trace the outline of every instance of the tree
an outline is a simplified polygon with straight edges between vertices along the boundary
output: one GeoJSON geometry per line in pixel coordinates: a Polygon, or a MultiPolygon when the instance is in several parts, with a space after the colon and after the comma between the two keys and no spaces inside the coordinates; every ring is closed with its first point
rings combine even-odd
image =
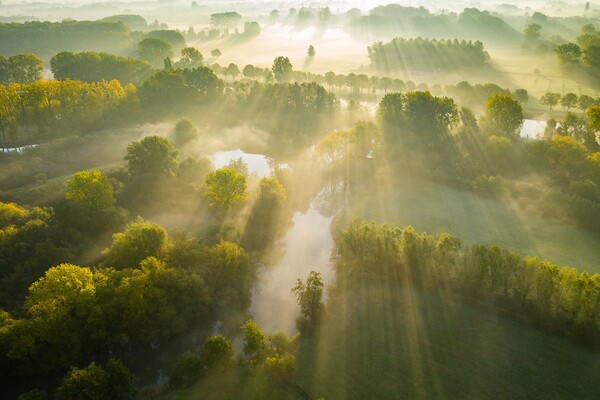
{"type": "Polygon", "coordinates": [[[528,91],[525,89],[519,88],[521,89],[516,89],[513,93],[513,97],[522,104],[528,102],[529,98],[528,91]]]}
{"type": "Polygon", "coordinates": [[[133,268],[137,267],[141,261],[149,257],[154,257],[161,258],[165,256],[168,245],[167,231],[164,228],[156,224],[144,221],[145,220],[138,216],[135,220],[127,225],[123,233],[115,233],[112,238],[112,246],[103,252],[108,256],[104,263],[104,265],[122,268],[128,267],[133,268]]]}
{"type": "Polygon", "coordinates": [[[214,368],[219,369],[227,367],[233,355],[233,349],[231,341],[223,336],[211,336],[205,339],[202,349],[202,361],[205,366],[211,369],[214,368]]]}
{"type": "Polygon", "coordinates": [[[296,368],[296,361],[294,356],[290,354],[284,354],[282,355],[276,354],[267,358],[264,365],[266,372],[274,378],[281,381],[285,382],[289,382],[293,381],[294,376],[296,368]]]}
{"type": "Polygon", "coordinates": [[[590,128],[594,130],[596,132],[600,131],[600,105],[596,105],[588,108],[586,113],[587,113],[590,128]]]}
{"type": "Polygon", "coordinates": [[[301,331],[312,328],[319,320],[324,308],[324,305],[322,299],[324,284],[320,273],[311,270],[305,282],[298,278],[296,285],[292,288],[291,292],[295,294],[297,298],[297,303],[300,307],[301,318],[298,322],[298,327],[301,331]]]}
{"type": "Polygon", "coordinates": [[[146,38],[138,43],[138,53],[140,58],[150,62],[153,66],[158,67],[163,66],[164,60],[173,56],[173,52],[170,44],[161,39],[153,38],[146,38]]]}
{"type": "Polygon", "coordinates": [[[561,98],[561,97],[560,93],[551,92],[547,92],[540,98],[540,102],[541,104],[549,107],[549,110],[551,114],[553,108],[558,104],[561,98]]]}
{"type": "Polygon", "coordinates": [[[33,54],[17,54],[8,58],[4,57],[0,57],[0,83],[7,85],[11,83],[15,83],[26,84],[35,82],[41,79],[44,68],[44,64],[43,60],[33,54]]]}
{"type": "Polygon", "coordinates": [[[308,57],[314,57],[316,54],[314,46],[311,44],[308,48],[307,53],[308,57]]]}
{"type": "Polygon", "coordinates": [[[106,378],[104,370],[93,362],[83,369],[72,367],[63,380],[56,393],[55,399],[59,400],[104,400],[105,380],[106,378]]]}
{"type": "Polygon", "coordinates": [[[574,64],[578,63],[581,57],[582,53],[581,48],[577,44],[573,43],[569,43],[558,46],[555,51],[560,63],[564,65],[574,64]]]}
{"type": "Polygon", "coordinates": [[[173,388],[183,388],[188,387],[198,380],[202,374],[203,366],[201,359],[195,352],[187,351],[179,356],[169,376],[169,385],[173,388]]]}
{"type": "Polygon", "coordinates": [[[577,105],[580,111],[581,109],[582,113],[586,112],[588,108],[594,105],[595,101],[592,97],[584,94],[583,94],[579,96],[578,103],[577,105]]]}
{"type": "Polygon", "coordinates": [[[233,206],[242,202],[247,197],[246,188],[247,186],[246,177],[231,169],[223,168],[210,173],[207,176],[205,182],[206,187],[204,195],[208,201],[210,206],[216,208],[219,212],[223,213],[233,206]]]}
{"type": "Polygon", "coordinates": [[[154,180],[163,176],[171,175],[174,171],[176,164],[177,151],[173,143],[167,139],[159,136],[149,136],[139,141],[135,141],[130,143],[127,148],[127,154],[125,159],[128,163],[129,172],[134,179],[145,177],[154,180]]]}
{"type": "Polygon", "coordinates": [[[241,328],[243,332],[244,342],[244,353],[248,362],[251,364],[259,364],[265,355],[265,343],[266,337],[264,333],[254,321],[250,319],[245,322],[241,328]]]}
{"type": "Polygon", "coordinates": [[[83,369],[72,367],[63,380],[56,393],[55,399],[59,400],[133,400],[135,393],[135,388],[133,384],[133,376],[120,360],[110,359],[104,369],[93,362],[83,369]]]}
{"type": "Polygon", "coordinates": [[[570,92],[563,95],[560,101],[562,107],[566,108],[567,112],[572,108],[576,106],[578,102],[578,96],[574,93],[570,92]]]}
{"type": "Polygon", "coordinates": [[[222,54],[222,52],[218,49],[213,49],[210,53],[212,57],[217,58],[221,56],[222,54]]]}
{"type": "Polygon", "coordinates": [[[175,68],[195,68],[199,67],[203,65],[203,55],[196,48],[192,47],[186,47],[181,50],[181,56],[179,60],[175,64],[175,68]]]}
{"type": "Polygon", "coordinates": [[[540,25],[536,23],[532,23],[532,24],[527,25],[525,29],[524,30],[524,36],[529,40],[535,40],[539,38],[540,36],[540,32],[542,28],[541,25],[540,25]]]}
{"type": "Polygon", "coordinates": [[[196,127],[193,122],[188,119],[184,118],[179,120],[175,125],[174,138],[176,144],[180,147],[197,138],[198,136],[198,131],[196,127]]]}
{"type": "Polygon", "coordinates": [[[275,79],[280,82],[289,80],[293,71],[293,67],[288,57],[279,56],[273,61],[272,71],[275,79]]]}
{"type": "Polygon", "coordinates": [[[75,207],[80,207],[90,213],[94,213],[112,208],[116,203],[113,193],[113,188],[108,179],[101,171],[97,170],[91,171],[80,171],[74,174],[71,178],[67,180],[67,184],[68,190],[65,196],[66,200],[75,207]]]}
{"type": "Polygon", "coordinates": [[[225,70],[224,73],[225,76],[229,76],[233,78],[233,79],[237,78],[240,74],[240,72],[239,68],[236,64],[232,63],[231,62],[225,70]]]}
{"type": "Polygon", "coordinates": [[[517,138],[524,119],[522,107],[520,103],[509,95],[495,95],[488,100],[486,104],[486,114],[487,122],[492,133],[506,137],[513,140],[517,138]]]}

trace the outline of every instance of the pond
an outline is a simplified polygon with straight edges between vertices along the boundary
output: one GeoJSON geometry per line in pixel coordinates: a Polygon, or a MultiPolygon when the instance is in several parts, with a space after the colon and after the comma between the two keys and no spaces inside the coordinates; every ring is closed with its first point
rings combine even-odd
{"type": "Polygon", "coordinates": [[[267,177],[271,175],[271,165],[269,157],[259,154],[246,153],[239,149],[235,150],[218,152],[208,157],[216,168],[217,169],[222,168],[234,160],[240,158],[247,164],[249,172],[257,174],[260,177],[267,177]]]}
{"type": "Polygon", "coordinates": [[[22,154],[25,150],[36,147],[38,145],[36,144],[30,144],[32,145],[28,145],[17,147],[0,147],[0,152],[3,153],[15,153],[22,154]]]}
{"type": "Polygon", "coordinates": [[[293,217],[293,226],[287,233],[283,240],[285,254],[276,266],[261,269],[260,281],[254,292],[250,311],[255,321],[265,332],[270,333],[281,331],[291,334],[296,332],[295,321],[299,313],[299,308],[296,302],[296,297],[290,292],[298,278],[305,279],[311,271],[320,272],[326,284],[332,280],[334,275],[329,260],[333,244],[330,228],[332,217],[325,217],[317,211],[314,201],[306,213],[296,212],[293,217]]]}
{"type": "Polygon", "coordinates": [[[525,119],[519,135],[523,138],[535,139],[539,139],[543,137],[544,131],[547,125],[546,121],[540,121],[528,119],[525,119]]]}

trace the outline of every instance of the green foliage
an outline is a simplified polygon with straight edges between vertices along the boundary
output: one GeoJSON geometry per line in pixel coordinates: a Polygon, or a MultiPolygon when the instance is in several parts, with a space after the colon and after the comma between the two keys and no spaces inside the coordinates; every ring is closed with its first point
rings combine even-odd
{"type": "Polygon", "coordinates": [[[54,55],[50,61],[51,69],[56,80],[65,80],[69,79],[87,82],[93,82],[110,81],[115,79],[124,84],[133,83],[137,84],[151,76],[152,70],[151,66],[147,61],[131,58],[120,57],[106,53],[90,52],[74,53],[65,51],[54,55]]]}
{"type": "Polygon", "coordinates": [[[179,60],[175,63],[175,67],[184,69],[187,68],[191,69],[196,68],[203,66],[203,56],[196,48],[192,47],[186,47],[181,50],[181,56],[179,60]]]}
{"type": "Polygon", "coordinates": [[[241,21],[242,17],[239,13],[235,12],[224,12],[222,13],[214,13],[210,15],[210,21],[212,25],[218,28],[222,28],[229,29],[235,28],[241,21]]]}
{"type": "Polygon", "coordinates": [[[217,58],[221,56],[222,54],[222,52],[218,49],[212,49],[210,53],[212,57],[217,58]]]}
{"type": "Polygon", "coordinates": [[[181,147],[189,142],[198,138],[198,131],[195,125],[188,119],[180,119],[175,126],[174,136],[174,140],[177,146],[181,147]]]}
{"type": "Polygon", "coordinates": [[[149,257],[154,257],[163,258],[166,254],[168,247],[167,231],[159,225],[144,221],[141,217],[137,217],[136,220],[128,224],[123,233],[114,233],[111,248],[104,251],[108,258],[103,262],[107,265],[122,268],[128,267],[133,268],[137,267],[141,261],[149,257]]]}
{"type": "Polygon", "coordinates": [[[532,24],[527,25],[523,32],[526,39],[531,40],[535,40],[539,38],[540,36],[540,32],[542,28],[542,26],[536,23],[532,23],[532,24]]]}
{"type": "Polygon", "coordinates": [[[275,79],[280,82],[290,80],[293,68],[293,67],[290,61],[287,57],[280,56],[275,58],[272,67],[272,71],[275,79]]]}
{"type": "Polygon", "coordinates": [[[268,357],[265,362],[264,367],[268,374],[269,374],[274,378],[281,381],[286,382],[292,382],[295,374],[296,368],[296,360],[294,356],[290,354],[285,354],[281,355],[277,354],[276,355],[268,357]]]}
{"type": "Polygon", "coordinates": [[[378,110],[378,117],[382,124],[385,143],[393,148],[403,145],[412,150],[418,149],[414,144],[420,147],[433,147],[444,142],[448,135],[450,128],[458,122],[458,110],[453,100],[447,97],[434,97],[428,92],[411,92],[403,94],[395,93],[388,94],[381,100],[378,110]]]}
{"type": "Polygon", "coordinates": [[[263,253],[266,248],[274,241],[277,231],[277,225],[283,203],[286,198],[286,190],[275,177],[263,178],[259,181],[260,192],[254,204],[248,220],[242,242],[247,249],[254,250],[263,253]]]}
{"type": "Polygon", "coordinates": [[[308,48],[307,53],[308,57],[313,57],[317,54],[316,53],[315,49],[313,45],[310,45],[308,48]]]}
{"type": "Polygon", "coordinates": [[[368,54],[372,65],[377,69],[384,72],[417,70],[434,71],[440,70],[449,71],[478,68],[485,66],[489,57],[480,41],[468,41],[426,39],[419,38],[415,39],[396,38],[387,43],[377,42],[368,47],[368,54]]]}
{"type": "Polygon", "coordinates": [[[182,51],[185,47],[185,39],[182,34],[178,31],[174,30],[154,30],[149,32],[144,36],[147,38],[158,39],[168,44],[174,52],[178,52],[182,51]]]}
{"type": "Polygon", "coordinates": [[[231,341],[223,336],[210,336],[205,341],[201,350],[203,364],[210,369],[217,369],[226,368],[230,362],[233,355],[233,349],[231,341]]]}
{"type": "Polygon", "coordinates": [[[244,344],[244,354],[247,361],[251,364],[257,364],[263,362],[266,348],[266,337],[264,333],[254,321],[250,319],[244,323],[241,328],[243,332],[244,344]]]}
{"type": "Polygon", "coordinates": [[[570,65],[577,64],[581,58],[582,52],[580,48],[577,44],[573,43],[569,43],[558,46],[555,51],[559,60],[561,64],[566,66],[570,65]]]}
{"type": "Polygon", "coordinates": [[[560,93],[548,92],[547,91],[540,99],[540,104],[544,105],[549,107],[549,111],[552,112],[552,110],[555,106],[559,104],[561,97],[560,93]]]}
{"type": "Polygon", "coordinates": [[[63,380],[54,397],[58,400],[130,400],[134,398],[135,390],[133,383],[133,376],[125,366],[118,360],[111,359],[104,369],[92,362],[90,365],[82,369],[72,367],[63,380]]]}
{"type": "Polygon", "coordinates": [[[160,70],[141,85],[139,91],[140,102],[154,118],[171,113],[176,113],[180,115],[183,110],[200,105],[206,104],[221,92],[222,83],[208,67],[198,67],[190,69],[160,70]]]}
{"type": "Polygon", "coordinates": [[[524,120],[522,107],[520,103],[509,95],[495,95],[489,99],[486,105],[486,118],[487,128],[491,134],[496,134],[514,140],[518,138],[520,129],[524,120]]]}
{"type": "Polygon", "coordinates": [[[162,66],[165,59],[173,56],[173,53],[171,45],[163,40],[155,38],[148,37],[138,43],[138,54],[140,58],[147,61],[156,67],[162,66]]]}
{"type": "Polygon", "coordinates": [[[48,400],[49,398],[47,392],[37,389],[35,389],[20,395],[17,399],[18,400],[48,400]]]}
{"type": "Polygon", "coordinates": [[[67,182],[68,191],[65,196],[66,200],[70,203],[72,207],[80,207],[88,212],[93,213],[109,209],[115,206],[115,199],[113,195],[113,188],[108,179],[101,171],[94,170],[92,171],[80,171],[74,174],[67,182]]]}
{"type": "Polygon", "coordinates": [[[172,369],[169,379],[169,385],[174,388],[183,388],[188,387],[198,380],[201,377],[203,369],[203,363],[199,355],[194,352],[186,351],[180,355],[172,369]]]}
{"type": "Polygon", "coordinates": [[[299,322],[299,331],[308,330],[318,323],[323,311],[324,307],[322,299],[324,284],[320,273],[313,271],[311,271],[305,282],[298,278],[296,285],[291,289],[292,293],[296,295],[298,304],[300,308],[301,317],[304,319],[299,322]]]}
{"type": "Polygon", "coordinates": [[[129,172],[133,179],[143,179],[154,180],[161,177],[173,174],[176,164],[177,152],[173,143],[167,139],[159,136],[149,136],[139,141],[134,141],[127,146],[127,154],[125,158],[128,163],[129,172]]]}
{"type": "Polygon", "coordinates": [[[244,201],[247,195],[246,188],[247,184],[246,177],[231,169],[223,168],[210,173],[206,176],[204,197],[208,200],[210,206],[216,208],[219,212],[223,213],[232,207],[244,201]]]}
{"type": "Polygon", "coordinates": [[[94,363],[83,369],[72,368],[65,377],[55,396],[56,400],[74,400],[78,399],[85,400],[100,400],[104,399],[104,386],[105,374],[102,368],[94,363]]]}
{"type": "Polygon", "coordinates": [[[25,84],[33,83],[41,79],[44,68],[44,64],[43,60],[33,54],[17,54],[7,58],[3,56],[0,56],[0,84],[6,85],[14,83],[25,84]]]}
{"type": "Polygon", "coordinates": [[[14,54],[25,51],[36,54],[43,58],[48,58],[60,51],[115,51],[121,53],[132,44],[132,37],[130,29],[122,23],[102,21],[75,21],[71,19],[67,19],[61,22],[33,21],[25,23],[0,23],[0,54],[14,54]]]}

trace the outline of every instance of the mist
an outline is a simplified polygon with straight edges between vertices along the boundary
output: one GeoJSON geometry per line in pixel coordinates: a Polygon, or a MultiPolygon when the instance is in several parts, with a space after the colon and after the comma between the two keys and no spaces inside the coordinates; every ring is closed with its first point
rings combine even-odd
{"type": "Polygon", "coordinates": [[[308,3],[297,1],[0,1],[0,378],[8,399],[213,399],[516,398],[596,398],[600,396],[600,195],[600,3],[580,1],[371,1],[336,0],[308,3]]]}

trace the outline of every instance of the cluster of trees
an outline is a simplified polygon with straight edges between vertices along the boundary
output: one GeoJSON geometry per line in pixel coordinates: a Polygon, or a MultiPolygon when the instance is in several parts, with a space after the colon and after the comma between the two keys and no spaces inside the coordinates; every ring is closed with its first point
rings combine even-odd
{"type": "Polygon", "coordinates": [[[384,285],[396,289],[408,285],[414,285],[434,291],[441,295],[464,296],[474,296],[493,308],[507,306],[518,317],[525,317],[553,332],[593,345],[600,333],[600,274],[593,275],[540,260],[536,257],[525,257],[494,245],[463,246],[459,240],[447,234],[435,236],[417,233],[411,226],[402,229],[389,225],[380,225],[353,220],[348,227],[336,236],[332,259],[336,277],[335,289],[354,292],[370,285],[384,285]]]}
{"type": "Polygon", "coordinates": [[[566,68],[571,68],[576,65],[582,63],[593,71],[597,71],[600,66],[600,35],[592,24],[586,24],[581,28],[581,33],[576,40],[577,43],[568,43],[560,45],[555,49],[559,61],[562,66],[566,68]]]}
{"type": "Polygon", "coordinates": [[[32,83],[41,79],[44,68],[43,60],[33,54],[17,54],[7,58],[1,55],[0,56],[0,84],[7,85],[14,83],[23,84],[32,83]]]}
{"type": "Polygon", "coordinates": [[[0,54],[33,53],[45,58],[62,51],[106,51],[124,55],[134,43],[134,39],[129,28],[121,23],[101,21],[80,21],[67,20],[60,22],[44,22],[34,21],[23,23],[0,23],[0,54]]]}
{"type": "Polygon", "coordinates": [[[388,93],[381,101],[378,108],[378,115],[382,128],[384,142],[389,150],[401,148],[407,150],[426,147],[436,147],[446,142],[451,129],[459,120],[458,109],[453,99],[446,97],[436,97],[427,92],[410,92],[406,93],[388,93]]]}
{"type": "Polygon", "coordinates": [[[0,85],[0,128],[3,141],[31,141],[41,137],[63,135],[83,129],[97,129],[104,126],[121,122],[126,115],[135,105],[137,98],[136,90],[133,85],[123,86],[117,81],[90,83],[68,80],[66,81],[38,81],[26,84],[12,84],[8,86],[0,85]]]}
{"type": "MultiPolygon", "coordinates": [[[[189,177],[186,171],[201,168],[196,160],[178,161],[174,145],[164,138],[150,136],[130,144],[127,150],[127,170],[108,176],[99,171],[80,171],[69,178],[64,199],[53,208],[26,209],[13,203],[0,203],[0,367],[3,377],[26,378],[32,383],[38,377],[65,373],[72,366],[56,393],[57,398],[70,399],[77,393],[95,393],[96,398],[130,398],[132,391],[130,375],[120,362],[111,361],[104,367],[94,364],[112,357],[119,357],[136,373],[147,368],[149,353],[171,352],[174,344],[186,333],[208,329],[216,320],[233,321],[249,307],[252,289],[257,279],[257,267],[247,252],[237,243],[223,239],[223,232],[202,239],[185,234],[170,237],[164,228],[138,217],[112,236],[111,244],[85,268],[78,260],[89,259],[89,250],[102,242],[102,237],[125,223],[127,211],[120,207],[134,202],[143,207],[164,191],[176,191],[181,197],[189,195],[182,187],[204,178],[204,194],[219,223],[224,223],[224,215],[247,197],[246,176],[231,169],[221,169],[209,174],[189,177]],[[118,390],[123,397],[110,397],[110,389],[118,390]]],[[[275,238],[279,214],[287,193],[275,177],[259,180],[259,193],[247,216],[246,230],[237,237],[251,251],[261,254],[275,238]]],[[[286,379],[293,370],[294,362],[285,336],[277,335],[252,342],[253,350],[247,350],[249,364],[256,364],[277,379],[286,379]]],[[[216,354],[230,354],[225,358],[208,356],[206,344],[200,356],[200,371],[230,359],[233,352],[221,352],[228,341],[209,338],[206,343],[216,354]]],[[[190,193],[201,200],[203,190],[196,189],[190,193]]],[[[195,128],[182,123],[179,130],[195,128]]],[[[250,335],[251,324],[247,322],[245,330],[250,335]]],[[[175,372],[173,382],[183,378],[175,372]]],[[[254,334],[263,334],[257,327],[254,334]]]]}
{"type": "Polygon", "coordinates": [[[50,62],[51,70],[56,80],[65,80],[69,79],[91,83],[96,82],[117,80],[124,85],[131,83],[138,84],[149,77],[152,73],[152,67],[147,61],[131,58],[119,57],[108,53],[88,52],[75,53],[69,52],[62,52],[53,56],[50,62]]]}
{"type": "Polygon", "coordinates": [[[434,37],[442,37],[450,34],[456,37],[476,37],[487,41],[509,43],[519,39],[521,35],[499,16],[488,11],[484,11],[474,8],[466,8],[460,13],[453,12],[433,13],[423,7],[413,7],[396,4],[389,4],[383,6],[379,6],[369,11],[368,15],[361,15],[360,11],[354,10],[348,13],[350,19],[349,28],[355,33],[364,35],[373,34],[382,36],[397,35],[409,36],[418,35],[434,37]]]}
{"type": "Polygon", "coordinates": [[[378,70],[386,72],[415,70],[420,71],[454,71],[466,69],[480,68],[486,65],[489,56],[485,50],[482,42],[478,41],[441,40],[420,38],[414,39],[396,38],[387,43],[377,42],[368,47],[368,53],[372,66],[378,70]]]}
{"type": "Polygon", "coordinates": [[[600,104],[600,98],[595,99],[588,95],[583,94],[579,96],[577,94],[570,92],[563,94],[555,92],[547,92],[539,98],[540,104],[548,107],[551,113],[555,106],[561,105],[568,113],[571,109],[578,108],[583,114],[592,106],[600,104]]]}

